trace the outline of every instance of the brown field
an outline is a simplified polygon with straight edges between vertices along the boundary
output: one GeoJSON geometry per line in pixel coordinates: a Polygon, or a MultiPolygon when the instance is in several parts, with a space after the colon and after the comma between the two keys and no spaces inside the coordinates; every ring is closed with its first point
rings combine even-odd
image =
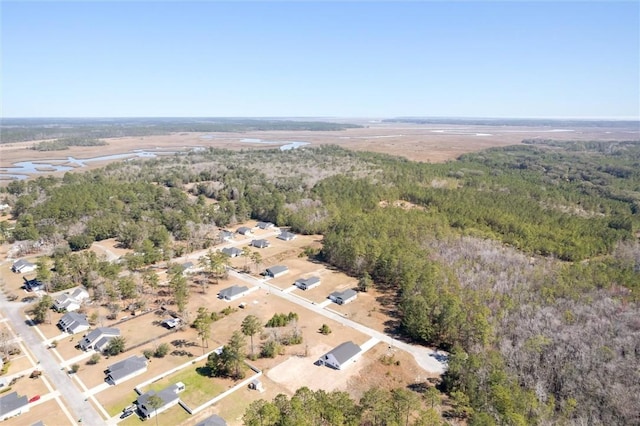
{"type": "Polygon", "coordinates": [[[50,400],[31,407],[29,412],[18,416],[3,422],[3,426],[21,426],[34,424],[39,421],[43,421],[44,424],[60,426],[67,425],[75,425],[76,423],[69,420],[55,400],[50,400]]]}

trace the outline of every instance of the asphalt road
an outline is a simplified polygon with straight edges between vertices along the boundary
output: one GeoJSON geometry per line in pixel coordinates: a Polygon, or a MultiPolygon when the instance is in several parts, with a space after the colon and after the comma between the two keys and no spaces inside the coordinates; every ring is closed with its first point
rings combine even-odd
{"type": "MultiPolygon", "coordinates": [[[[0,307],[9,319],[14,330],[23,340],[35,357],[40,363],[39,367],[45,373],[55,389],[64,397],[67,409],[71,412],[75,419],[85,425],[97,426],[106,425],[103,419],[73,383],[70,377],[63,371],[52,353],[47,350],[44,343],[31,326],[27,325],[26,320],[22,312],[27,304],[22,302],[7,302],[3,295],[0,299],[0,307]]],[[[56,419],[44,419],[48,423],[56,419]]]]}

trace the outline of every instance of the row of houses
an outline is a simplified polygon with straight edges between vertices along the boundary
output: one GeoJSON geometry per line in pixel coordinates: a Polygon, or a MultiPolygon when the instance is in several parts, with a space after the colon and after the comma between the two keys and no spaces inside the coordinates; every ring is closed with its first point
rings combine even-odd
{"type": "MultiPolygon", "coordinates": [[[[84,335],[78,345],[83,351],[94,350],[98,352],[103,352],[107,347],[109,343],[112,339],[121,335],[119,328],[105,327],[98,327],[84,335]]],[[[62,316],[57,325],[62,331],[71,334],[77,334],[89,330],[90,325],[87,319],[86,315],[75,312],[68,312],[62,316]]]]}

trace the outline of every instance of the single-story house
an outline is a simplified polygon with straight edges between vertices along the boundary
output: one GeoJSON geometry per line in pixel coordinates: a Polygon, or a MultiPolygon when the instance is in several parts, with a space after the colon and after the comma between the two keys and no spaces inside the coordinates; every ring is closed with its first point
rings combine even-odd
{"type": "Polygon", "coordinates": [[[25,413],[29,411],[29,404],[27,396],[19,396],[17,392],[15,391],[0,397],[0,421],[3,421],[15,416],[25,413]]]}
{"type": "Polygon", "coordinates": [[[156,393],[155,391],[151,390],[141,395],[137,398],[136,403],[140,416],[144,419],[148,419],[178,404],[180,400],[178,394],[185,389],[184,383],[178,382],[156,393]],[[151,396],[156,395],[162,400],[162,405],[156,409],[146,405],[151,396]]]}
{"type": "Polygon", "coordinates": [[[195,266],[194,262],[188,261],[181,264],[183,274],[188,274],[194,272],[195,266]]]}
{"type": "Polygon", "coordinates": [[[28,291],[32,292],[44,290],[45,286],[44,283],[36,278],[32,279],[28,279],[25,277],[23,277],[25,283],[24,286],[25,290],[28,291]]]}
{"type": "Polygon", "coordinates": [[[341,344],[322,356],[317,362],[321,365],[326,365],[339,370],[345,368],[357,359],[362,351],[360,347],[352,342],[348,341],[341,344]]]}
{"type": "Polygon", "coordinates": [[[252,240],[251,242],[251,246],[258,248],[265,248],[269,247],[270,244],[268,240],[260,239],[256,240],[252,240]]]}
{"type": "Polygon", "coordinates": [[[281,265],[277,265],[266,269],[265,274],[267,276],[274,278],[281,276],[288,273],[289,271],[287,266],[281,265]]]}
{"type": "Polygon", "coordinates": [[[328,298],[334,302],[340,305],[346,304],[356,299],[357,297],[357,292],[352,289],[348,289],[341,292],[337,291],[330,294],[328,298]]]}
{"type": "Polygon", "coordinates": [[[241,227],[239,227],[236,232],[239,234],[247,236],[252,234],[251,229],[251,228],[243,226],[241,227]]]}
{"type": "Polygon", "coordinates": [[[86,315],[73,312],[68,312],[62,316],[62,318],[58,321],[57,325],[62,331],[73,334],[79,333],[88,330],[90,326],[87,319],[86,315]]]}
{"type": "Polygon", "coordinates": [[[222,253],[227,254],[230,258],[234,258],[242,255],[243,251],[242,250],[235,247],[227,247],[229,248],[225,248],[221,249],[222,253]]]}
{"type": "Polygon", "coordinates": [[[64,294],[58,297],[55,301],[53,306],[56,311],[60,312],[65,311],[69,312],[78,310],[83,302],[84,301],[89,298],[89,293],[85,289],[81,288],[77,288],[70,294],[64,294]]]}
{"type": "Polygon", "coordinates": [[[225,420],[219,416],[215,414],[198,423],[194,426],[227,426],[227,424],[225,420]]]}
{"type": "Polygon", "coordinates": [[[233,239],[234,235],[234,233],[230,231],[226,230],[221,230],[219,234],[220,238],[224,241],[229,241],[233,239]]]}
{"type": "Polygon", "coordinates": [[[167,328],[172,329],[176,327],[181,324],[181,319],[179,318],[172,317],[162,321],[162,325],[166,326],[167,328]]]}
{"type": "Polygon", "coordinates": [[[109,366],[105,372],[107,374],[106,381],[115,385],[116,385],[145,372],[147,369],[147,359],[143,356],[135,356],[135,355],[113,364],[109,366]]]}
{"type": "Polygon", "coordinates": [[[20,259],[13,263],[11,269],[14,273],[26,273],[35,271],[37,269],[37,265],[34,264],[29,262],[22,259],[20,259]]]}
{"type": "Polygon", "coordinates": [[[101,352],[105,350],[111,340],[116,337],[120,336],[120,330],[116,328],[106,327],[99,327],[86,334],[79,343],[80,348],[85,351],[91,350],[92,349],[98,352],[101,352]]]}
{"type": "Polygon", "coordinates": [[[245,286],[241,286],[235,285],[230,287],[229,287],[222,290],[218,293],[218,297],[223,300],[232,301],[243,296],[249,289],[245,286]]]}
{"type": "Polygon", "coordinates": [[[276,237],[281,240],[288,241],[292,240],[296,238],[296,234],[290,233],[292,232],[283,231],[276,237]]]}
{"type": "Polygon", "coordinates": [[[316,287],[320,285],[320,278],[315,276],[304,279],[306,278],[301,278],[295,281],[294,285],[296,285],[299,289],[304,290],[308,290],[316,287]]]}
{"type": "Polygon", "coordinates": [[[265,230],[274,228],[275,225],[273,223],[269,222],[258,222],[257,225],[258,228],[265,230]]]}

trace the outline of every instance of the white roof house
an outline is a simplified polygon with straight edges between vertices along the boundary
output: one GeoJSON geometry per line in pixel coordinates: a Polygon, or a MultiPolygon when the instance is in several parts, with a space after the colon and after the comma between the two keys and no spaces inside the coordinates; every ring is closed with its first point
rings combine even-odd
{"type": "Polygon", "coordinates": [[[15,273],[26,273],[34,271],[37,269],[37,265],[34,264],[22,259],[18,260],[12,264],[12,266],[11,270],[15,273]]]}
{"type": "Polygon", "coordinates": [[[315,276],[311,276],[313,277],[305,278],[301,278],[295,281],[294,285],[296,285],[299,289],[304,290],[308,290],[316,287],[320,285],[320,278],[315,276]]]}
{"type": "Polygon", "coordinates": [[[147,370],[147,359],[143,356],[132,356],[128,358],[113,364],[108,367],[106,371],[107,375],[107,381],[112,384],[116,385],[136,376],[143,373],[147,370]]]}
{"type": "Polygon", "coordinates": [[[89,293],[85,289],[81,288],[77,288],[70,294],[64,294],[58,297],[55,301],[53,306],[56,311],[60,312],[65,311],[69,312],[78,310],[83,302],[89,298],[89,293]]]}
{"type": "Polygon", "coordinates": [[[218,293],[218,297],[223,300],[230,301],[237,299],[241,297],[249,291],[248,287],[235,285],[230,287],[229,287],[222,290],[218,293]]]}
{"type": "Polygon", "coordinates": [[[289,271],[288,267],[283,265],[278,265],[267,268],[265,272],[266,275],[271,277],[274,278],[287,274],[289,271]]]}
{"type": "Polygon", "coordinates": [[[104,351],[111,340],[116,337],[120,336],[120,330],[116,328],[104,327],[99,327],[86,334],[79,343],[80,348],[85,351],[93,349],[98,352],[104,351]]]}
{"type": "Polygon", "coordinates": [[[348,341],[341,344],[322,356],[318,361],[318,365],[326,365],[339,370],[343,369],[357,360],[362,351],[360,347],[352,342],[348,341]]]}
{"type": "Polygon", "coordinates": [[[67,333],[74,334],[82,332],[88,330],[90,326],[87,319],[86,315],[81,314],[74,312],[68,312],[59,320],[57,324],[60,329],[67,333]]]}
{"type": "Polygon", "coordinates": [[[327,297],[334,302],[340,305],[346,304],[351,302],[357,298],[357,292],[351,288],[346,290],[333,292],[327,297]]]}

